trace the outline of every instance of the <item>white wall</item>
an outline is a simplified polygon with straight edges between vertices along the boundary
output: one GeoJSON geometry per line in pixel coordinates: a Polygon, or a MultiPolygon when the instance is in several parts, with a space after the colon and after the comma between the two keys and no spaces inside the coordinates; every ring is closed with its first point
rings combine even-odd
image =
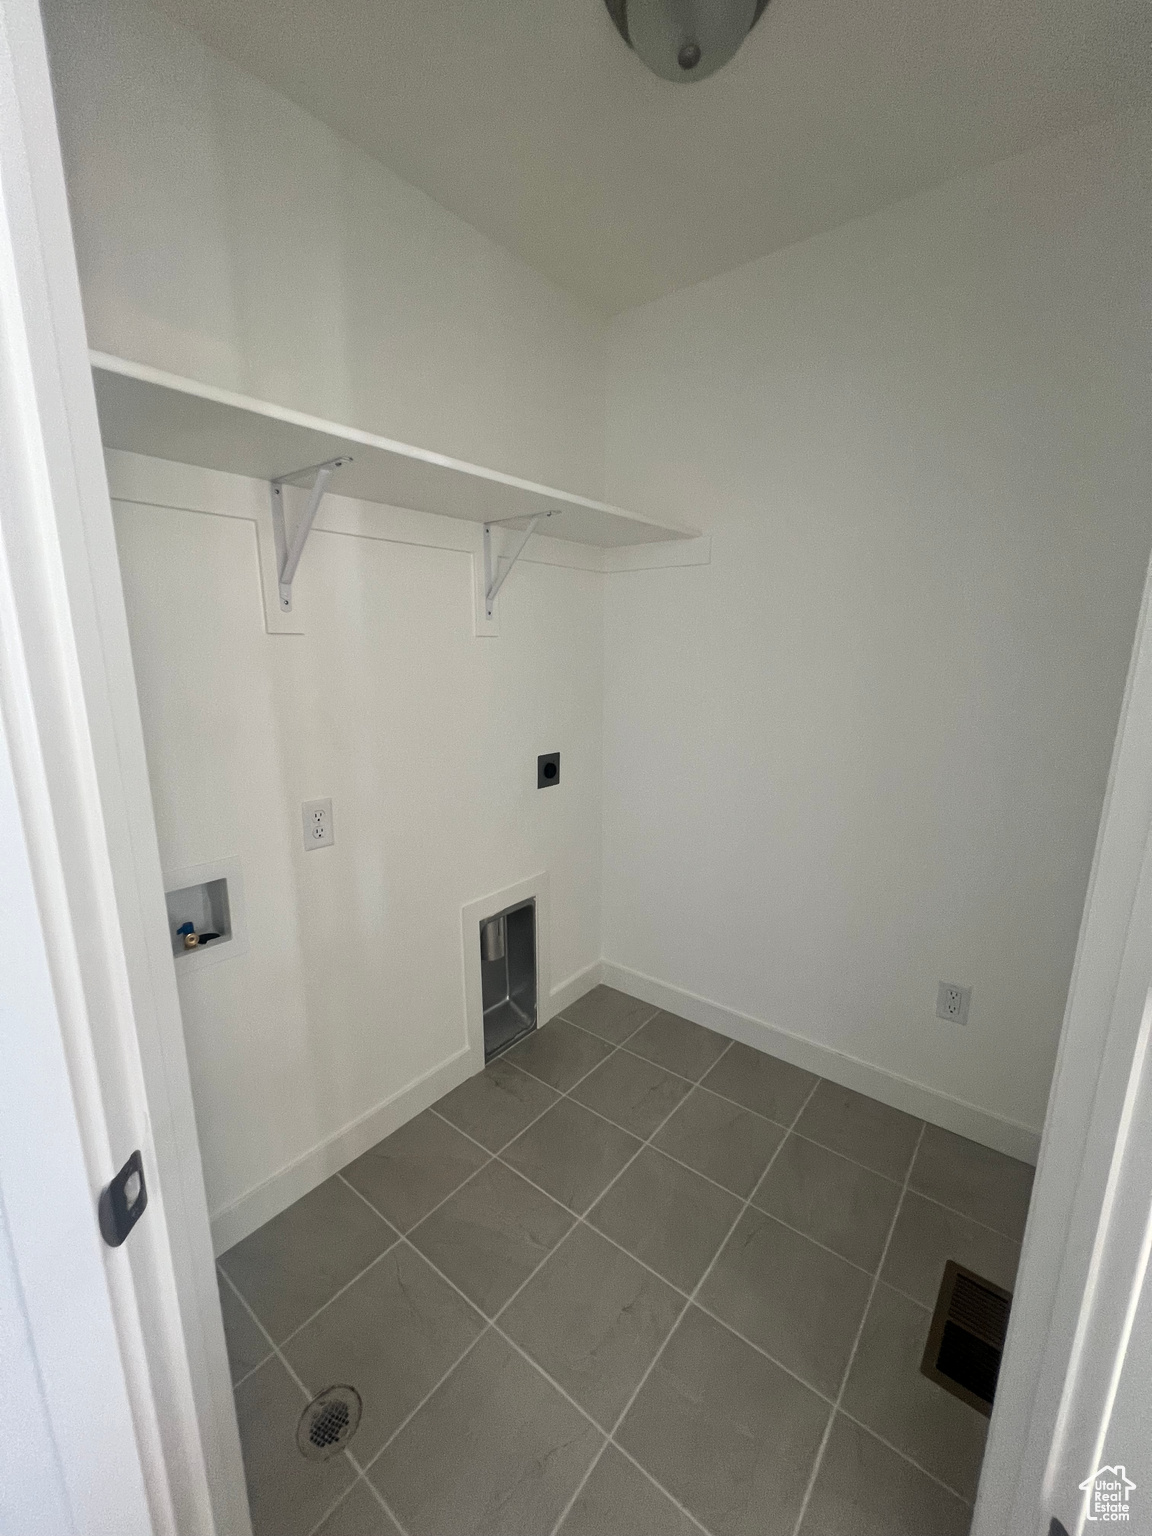
{"type": "Polygon", "coordinates": [[[241,860],[250,944],[248,952],[182,977],[181,998],[207,1189],[221,1244],[235,1239],[330,1172],[323,1148],[335,1139],[337,1166],[398,1123],[423,1103],[404,1094],[436,1072],[431,1099],[468,1073],[460,918],[463,905],[544,870],[549,874],[551,971],[554,988],[599,959],[602,575],[521,562],[500,594],[500,638],[473,637],[471,556],[462,552],[314,531],[293,589],[303,636],[265,633],[252,508],[266,502],[267,488],[242,479],[112,455],[112,494],[144,479],[157,487],[148,502],[117,500],[116,525],[161,851],[167,871],[232,856],[241,860]],[[333,798],[335,846],[305,853],[301,801],[333,798]],[[536,787],[536,755],[557,748],[563,753],[561,785],[542,794],[536,787]]]}
{"type": "MultiPolygon", "coordinates": [[[[315,1182],[359,1140],[372,1140],[466,1072],[460,907],[542,870],[549,874],[551,978],[557,986],[599,960],[602,579],[586,571],[522,564],[503,591],[500,638],[474,639],[469,554],[316,532],[297,581],[304,636],[265,634],[249,483],[144,467],[165,493],[117,508],[117,529],[162,856],[168,871],[238,855],[246,884],[250,952],[183,978],[181,996],[207,1187],[219,1242],[231,1241],[315,1182]],[[332,796],[337,846],[304,856],[300,801],[332,796]],[[536,753],[561,749],[562,785],[544,796],[535,789],[536,753]]],[[[90,343],[96,348],[579,492],[603,493],[603,323],[491,242],[139,0],[47,0],[46,17],[90,343]]]]}
{"type": "Polygon", "coordinates": [[[496,245],[304,112],[138,0],[45,0],[45,14],[91,346],[184,375],[585,494],[603,494],[603,323],[496,245]]]}
{"type": "Polygon", "coordinates": [[[604,952],[616,980],[938,1118],[1026,1153],[1042,1117],[1148,542],[1147,331],[1141,296],[1150,206],[1136,127],[1102,127],[939,189],[604,325],[461,222],[137,0],[49,0],[48,16],[91,340],[99,348],[582,491],[602,490],[605,388],[611,498],[713,532],[712,566],[599,575],[521,566],[500,641],[470,638],[466,555],[323,536],[308,551],[325,619],[300,638],[262,634],[252,525],[188,511],[122,511],[122,550],[163,849],[171,867],[241,852],[248,880],[253,954],[187,983],[185,1006],[212,1205],[222,1211],[450,1056],[459,1040],[459,905],[544,866],[553,876],[553,978],[578,974],[600,956],[598,860],[604,840],[604,952]],[[295,844],[298,801],[325,793],[335,797],[338,846],[317,870],[295,844]],[[932,1019],[938,978],[974,986],[971,1023],[961,1031],[932,1019]],[[526,790],[537,750],[566,751],[562,806],[526,790]],[[603,826],[597,786],[603,667],[603,826]]]}
{"type": "MultiPolygon", "coordinates": [[[[618,577],[606,588],[604,956],[635,972],[1031,1129],[1041,1125],[1150,539],[1147,127],[1123,123],[1074,136],[620,317],[610,331],[608,489],[613,500],[690,519],[714,534],[710,567],[618,577]],[[933,1019],[937,979],[972,984],[971,1021],[962,1029],[933,1019]]],[[[873,1091],[908,1101],[908,1089],[872,1073],[873,1091]]]]}

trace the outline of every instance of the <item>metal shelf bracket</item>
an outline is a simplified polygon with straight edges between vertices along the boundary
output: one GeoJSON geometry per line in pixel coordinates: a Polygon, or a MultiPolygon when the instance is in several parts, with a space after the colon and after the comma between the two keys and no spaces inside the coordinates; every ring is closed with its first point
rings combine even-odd
{"type": "Polygon", "coordinates": [[[492,528],[511,522],[521,522],[523,518],[514,518],[486,521],[483,526],[483,538],[485,589],[485,609],[488,620],[493,617],[494,602],[501,588],[541,520],[558,515],[564,509],[556,508],[529,517],[527,526],[510,556],[506,555],[493,556],[491,534],[492,528]]]}
{"type": "Polygon", "coordinates": [[[292,584],[306,542],[330,479],[335,470],[352,461],[351,456],[345,455],[270,480],[271,507],[278,576],[280,610],[290,612],[292,608],[292,584]],[[287,536],[284,504],[283,487],[311,474],[315,475],[306,509],[289,542],[287,536]]]}

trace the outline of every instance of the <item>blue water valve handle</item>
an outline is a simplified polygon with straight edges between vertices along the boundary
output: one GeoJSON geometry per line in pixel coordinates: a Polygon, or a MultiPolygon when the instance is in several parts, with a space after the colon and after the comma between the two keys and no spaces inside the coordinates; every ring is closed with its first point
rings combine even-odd
{"type": "Polygon", "coordinates": [[[189,921],[181,925],[176,931],[177,935],[184,936],[194,933],[194,925],[189,921]]]}

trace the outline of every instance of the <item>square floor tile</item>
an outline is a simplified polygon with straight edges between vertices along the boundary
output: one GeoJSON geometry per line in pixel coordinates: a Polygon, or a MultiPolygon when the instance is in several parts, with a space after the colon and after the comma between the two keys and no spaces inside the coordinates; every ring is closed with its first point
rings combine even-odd
{"type": "Polygon", "coordinates": [[[782,1128],[698,1086],[653,1139],[653,1144],[744,1198],[753,1190],[785,1134],[782,1128]]]}
{"type": "Polygon", "coordinates": [[[930,1124],[926,1129],[909,1181],[910,1187],[1017,1241],[1022,1240],[1035,1172],[1029,1165],[930,1124]]]}
{"type": "Polygon", "coordinates": [[[672,1336],[624,1420],[616,1439],[716,1536],[791,1536],[830,1409],[820,1398],[693,1306],[672,1336]]]}
{"type": "Polygon", "coordinates": [[[559,1530],[558,1536],[698,1536],[699,1528],[640,1470],[613,1446],[608,1444],[559,1530]]]}
{"type": "Polygon", "coordinates": [[[587,1226],[578,1226],[512,1303],[499,1322],[502,1329],[533,1356],[546,1372],[609,1432],[680,1314],[684,1298],[587,1226]]]}
{"type": "Polygon", "coordinates": [[[753,1199],[753,1204],[873,1273],[880,1262],[892,1220],[900,1200],[901,1186],[794,1134],[786,1142],[753,1199]]]}
{"type": "Polygon", "coordinates": [[[237,1389],[235,1400],[254,1536],[307,1536],[343,1489],[351,1484],[356,1474],[343,1454],[321,1463],[303,1459],[296,1445],[296,1429],[307,1400],[274,1355],[237,1389]]]}
{"type": "Polygon", "coordinates": [[[740,1201],[651,1148],[646,1148],[588,1214],[587,1220],[682,1290],[691,1292],[708,1266],[740,1210],[740,1201]]]}
{"type": "Polygon", "coordinates": [[[560,1011],[560,1016],[616,1045],[621,1044],[659,1010],[609,986],[599,985],[572,1004],[560,1011]]]}
{"type": "Polygon", "coordinates": [[[603,1436],[498,1334],[488,1333],[370,1468],[369,1475],[411,1536],[547,1536],[603,1443],[603,1436]]]}
{"type": "Polygon", "coordinates": [[[488,1157],[473,1141],[430,1111],[423,1112],[343,1169],[343,1177],[365,1196],[384,1217],[401,1231],[408,1230],[482,1165],[488,1157]]]}
{"type": "Polygon", "coordinates": [[[410,1241],[488,1316],[493,1316],[570,1229],[574,1219],[571,1213],[500,1162],[492,1162],[409,1234],[410,1241]]]}
{"type": "Polygon", "coordinates": [[[872,1279],[863,1271],[753,1208],[747,1209],[700,1291],[699,1302],[813,1387],[833,1398],[838,1392],[868,1300],[872,1279]]]}
{"type": "Polygon", "coordinates": [[[435,1111],[491,1151],[497,1152],[556,1100],[557,1094],[543,1083],[499,1058],[442,1098],[434,1106],[435,1111]]]}
{"type": "Polygon", "coordinates": [[[996,1232],[909,1190],[904,1198],[882,1272],[883,1280],[927,1307],[934,1310],[946,1262],[951,1259],[1009,1291],[1013,1290],[1021,1245],[996,1232]]]}
{"type": "Polygon", "coordinates": [[[786,1126],[791,1124],[818,1081],[816,1075],[736,1041],[729,1051],[704,1079],[704,1086],[758,1113],[786,1126]]]}
{"type": "Polygon", "coordinates": [[[837,1414],[800,1531],[800,1536],[965,1536],[969,1532],[972,1509],[855,1423],[837,1414]]]}
{"type": "Polygon", "coordinates": [[[982,1462],[988,1422],[983,1415],[919,1373],[932,1313],[880,1283],[873,1298],[843,1397],[843,1409],[968,1501],[975,1497],[982,1462]]]}
{"type": "Polygon", "coordinates": [[[534,1031],[507,1053],[506,1060],[543,1081],[560,1092],[566,1092],[612,1051],[613,1047],[606,1042],[568,1023],[561,1018],[557,1018],[534,1031]]]}
{"type": "Polygon", "coordinates": [[[233,1385],[267,1358],[272,1351],[269,1343],[225,1278],[217,1277],[226,1343],[233,1385]]]}
{"type": "Polygon", "coordinates": [[[690,1091],[690,1085],[681,1078],[670,1074],[652,1062],[623,1051],[618,1051],[606,1060],[572,1091],[572,1097],[642,1138],[648,1138],[690,1091]]]}
{"type": "Polygon", "coordinates": [[[825,1080],[820,1083],[795,1127],[798,1133],[902,1184],[909,1167],[921,1129],[922,1122],[866,1096],[825,1080]]]}
{"type": "Polygon", "coordinates": [[[361,1464],[371,1457],[485,1327],[481,1317],[405,1243],[400,1243],[287,1343],[283,1353],[312,1394],[336,1382],[352,1385],[364,1401],[361,1424],[351,1448],[361,1464]]]}
{"type": "Polygon", "coordinates": [[[640,1141],[572,1101],[563,1098],[505,1151],[502,1159],[578,1214],[583,1213],[641,1146],[640,1141]]]}
{"type": "Polygon", "coordinates": [[[316,1536],[400,1536],[399,1529],[389,1517],[368,1485],[360,1479],[316,1532],[316,1536]]]}
{"type": "Polygon", "coordinates": [[[281,1341],[394,1242],[397,1233],[338,1177],[329,1179],[222,1255],[219,1263],[277,1343],[281,1341]]]}
{"type": "Polygon", "coordinates": [[[731,1044],[727,1038],[674,1014],[662,1011],[658,1013],[628,1041],[627,1049],[693,1082],[698,1081],[731,1044]]]}

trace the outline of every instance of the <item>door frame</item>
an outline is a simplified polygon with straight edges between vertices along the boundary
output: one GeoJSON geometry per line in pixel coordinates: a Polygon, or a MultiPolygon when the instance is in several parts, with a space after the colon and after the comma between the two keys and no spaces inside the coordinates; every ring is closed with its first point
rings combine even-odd
{"type": "MultiPolygon", "coordinates": [[[[148,1210],[121,1249],[99,1248],[155,1531],[182,1536],[250,1536],[250,1525],[178,996],[168,936],[159,853],[42,22],[36,0],[0,0],[0,432],[5,451],[0,533],[11,580],[0,594],[5,645],[0,704],[60,1027],[94,1234],[96,1195],[134,1148],[142,1150],[149,1193],[148,1210]]],[[[9,1226],[16,1267],[31,1257],[32,1230],[9,1226]]],[[[78,1392],[93,1364],[80,1351],[71,1362],[78,1392]]]]}
{"type": "Polygon", "coordinates": [[[1073,1408],[1084,1430],[1084,1415],[1103,1434],[1110,1404],[1097,1387],[1122,1365],[1125,1340],[1120,1329],[1110,1330],[1109,1358],[1096,1357],[1084,1371],[1083,1340],[1099,1321],[1101,1306],[1124,1315],[1126,1303],[1143,1278],[1134,1264],[1111,1268],[1101,1294],[1102,1260],[1116,1213],[1108,1196],[1132,1151],[1122,1136],[1125,1104],[1140,1068],[1141,1024],[1152,978],[1152,623],[1152,570],[1150,566],[1137,626],[1047,1111],[1007,1342],[971,1536],[1046,1536],[1053,1515],[1073,1531],[1078,1500],[1068,1490],[1095,1469],[1067,1464],[1073,1448],[1065,1433],[1073,1408]]]}

